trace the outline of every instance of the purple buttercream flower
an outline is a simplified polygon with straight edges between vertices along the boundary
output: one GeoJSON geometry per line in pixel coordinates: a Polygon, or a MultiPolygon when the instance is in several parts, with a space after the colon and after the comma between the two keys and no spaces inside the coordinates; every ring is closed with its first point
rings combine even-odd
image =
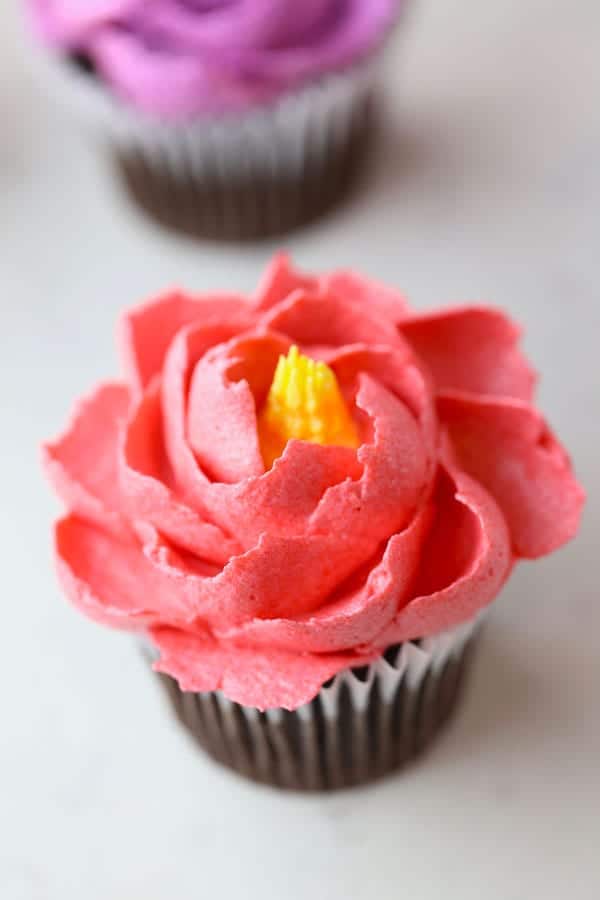
{"type": "Polygon", "coordinates": [[[267,102],[289,89],[324,74],[353,64],[377,47],[393,24],[404,0],[288,0],[85,0],[27,0],[37,29],[47,44],[67,52],[84,54],[102,78],[119,97],[149,113],[169,118],[184,118],[205,113],[226,113],[267,102]]]}

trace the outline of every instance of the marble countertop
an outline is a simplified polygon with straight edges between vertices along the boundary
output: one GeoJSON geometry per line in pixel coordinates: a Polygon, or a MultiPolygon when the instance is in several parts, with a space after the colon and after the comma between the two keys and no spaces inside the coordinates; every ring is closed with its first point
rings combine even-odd
{"type": "Polygon", "coordinates": [[[3,4],[0,19],[0,299],[2,314],[0,528],[3,579],[0,894],[8,900],[145,900],[227,898],[360,900],[410,898],[593,900],[600,895],[600,638],[596,563],[599,530],[600,264],[600,12],[595,0],[472,3],[420,0],[388,63],[388,132],[364,188],[347,207],[286,241],[299,264],[311,269],[351,264],[402,287],[418,306],[481,298],[505,306],[526,328],[525,348],[542,374],[539,403],[569,447],[590,498],[580,539],[541,563],[520,566],[493,611],[462,710],[429,755],[407,773],[374,787],[327,797],[283,795],[242,782],[203,759],[170,720],[162,696],[128,638],[96,627],[71,610],[60,596],[49,558],[49,526],[58,508],[39,472],[36,443],[59,429],[75,394],[116,370],[112,328],[119,308],[174,282],[199,290],[214,287],[252,289],[275,245],[224,247],[181,242],[144,221],[122,198],[101,155],[44,98],[30,73],[17,31],[14,4],[3,4]]]}

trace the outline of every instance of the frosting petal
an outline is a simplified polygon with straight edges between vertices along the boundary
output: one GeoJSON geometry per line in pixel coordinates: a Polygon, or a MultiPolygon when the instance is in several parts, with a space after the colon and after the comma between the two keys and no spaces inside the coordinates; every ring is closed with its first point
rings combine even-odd
{"type": "Polygon", "coordinates": [[[351,584],[337,593],[318,610],[310,614],[295,618],[255,619],[238,627],[217,632],[221,637],[241,641],[244,645],[274,647],[302,653],[339,651],[367,644],[380,633],[384,624],[392,621],[399,607],[403,605],[412,586],[419,563],[420,548],[431,522],[431,507],[425,506],[404,531],[390,538],[383,553],[378,554],[380,562],[373,560],[351,578],[351,584]]]}
{"type": "MultiPolygon", "coordinates": [[[[152,4],[144,13],[144,26],[168,36],[170,42],[192,51],[210,51],[241,50],[254,47],[259,49],[285,44],[290,34],[291,28],[289,8],[279,0],[240,0],[236,3],[211,2],[200,7],[170,0],[153,0],[152,4]]],[[[329,0],[304,0],[301,6],[294,10],[293,32],[297,40],[315,28],[329,11],[330,5],[329,0]]]]}
{"type": "Polygon", "coordinates": [[[130,391],[125,385],[115,382],[101,385],[77,404],[66,431],[58,439],[45,443],[42,448],[42,459],[47,474],[60,497],[73,512],[118,533],[126,531],[126,524],[121,515],[123,504],[117,473],[117,449],[130,405],[130,391]]]}
{"type": "Polygon", "coordinates": [[[438,408],[450,438],[455,459],[462,468],[481,483],[494,496],[509,525],[514,551],[518,556],[534,558],[551,552],[573,537],[578,528],[584,495],[575,478],[567,455],[538,412],[524,403],[491,398],[483,399],[455,394],[445,394],[439,399],[438,408]]]}
{"type": "Polygon", "coordinates": [[[91,38],[98,28],[109,25],[119,16],[125,16],[136,10],[140,5],[140,0],[86,0],[85,4],[77,0],[31,0],[29,5],[31,15],[37,27],[47,41],[61,45],[79,44],[91,38]]]}
{"type": "Polygon", "coordinates": [[[255,618],[289,617],[309,612],[319,607],[340,582],[350,575],[356,567],[353,555],[340,547],[333,536],[308,536],[286,537],[264,534],[255,547],[229,560],[225,567],[218,571],[203,566],[199,571],[196,559],[184,556],[162,542],[154,534],[143,530],[141,536],[147,545],[146,556],[155,570],[156,583],[172,593],[179,593],[185,606],[193,610],[193,615],[215,630],[227,631],[255,618]]]}
{"type": "Polygon", "coordinates": [[[517,346],[520,331],[502,312],[489,308],[471,306],[439,311],[406,319],[400,325],[401,331],[410,343],[418,356],[433,374],[438,390],[453,390],[510,397],[530,402],[533,391],[535,375],[517,346]]]}
{"type": "Polygon", "coordinates": [[[408,346],[402,346],[391,348],[361,344],[357,344],[323,353],[326,362],[333,368],[340,382],[350,382],[363,374],[371,376],[372,380],[383,385],[402,401],[418,422],[425,452],[426,462],[431,475],[436,464],[438,438],[437,417],[433,396],[433,387],[426,371],[422,369],[408,346]]]}
{"type": "Polygon", "coordinates": [[[300,272],[294,268],[287,254],[279,252],[269,264],[261,280],[254,300],[254,304],[257,311],[266,311],[287,298],[295,291],[311,292],[318,288],[318,279],[300,272]]]}
{"type": "Polygon", "coordinates": [[[162,396],[165,448],[175,482],[188,503],[200,511],[205,511],[206,494],[208,479],[198,464],[188,440],[187,432],[188,384],[195,363],[214,345],[229,340],[237,333],[235,323],[225,317],[220,324],[208,325],[192,325],[181,330],[173,341],[165,360],[161,391],[162,396]]]}
{"type": "Polygon", "coordinates": [[[358,449],[357,456],[363,468],[361,477],[352,481],[345,481],[328,489],[311,518],[311,531],[324,534],[337,528],[339,542],[352,547],[359,564],[371,556],[380,542],[406,525],[422,503],[426,494],[428,467],[422,439],[417,423],[406,409],[393,395],[364,373],[360,378],[356,403],[370,418],[373,424],[373,438],[358,449]]]}
{"type": "Polygon", "coordinates": [[[242,551],[239,544],[227,535],[215,524],[206,520],[195,510],[191,508],[177,495],[164,449],[160,381],[156,379],[132,410],[125,433],[122,451],[118,455],[120,483],[125,507],[130,518],[152,524],[179,546],[203,559],[224,565],[230,557],[242,551]]]}
{"type": "Polygon", "coordinates": [[[264,532],[293,536],[310,531],[310,519],[327,491],[339,483],[348,483],[358,476],[361,470],[355,452],[347,448],[324,446],[292,440],[288,444],[283,454],[263,476],[246,479],[233,485],[215,483],[204,489],[203,499],[212,516],[247,547],[255,544],[264,532]]]}
{"type": "Polygon", "coordinates": [[[263,474],[265,469],[261,454],[257,429],[257,408],[266,397],[278,357],[286,352],[289,345],[276,336],[263,335],[233,341],[210,350],[195,367],[190,386],[188,409],[188,432],[190,444],[204,470],[216,481],[235,482],[250,476],[263,474]]]}
{"type": "Polygon", "coordinates": [[[156,671],[163,672],[176,679],[184,691],[204,691],[221,690],[232,701],[263,711],[272,708],[295,709],[310,701],[327,680],[349,665],[362,665],[366,658],[350,654],[296,654],[273,649],[264,652],[220,643],[208,633],[191,633],[168,628],[153,628],[150,632],[151,639],[161,651],[160,660],[153,665],[156,671]]]}
{"type": "Polygon", "coordinates": [[[256,617],[281,616],[307,611],[318,605],[324,593],[329,593],[336,584],[338,575],[323,550],[323,542],[308,538],[284,539],[265,537],[256,548],[241,556],[233,557],[220,572],[183,556],[161,541],[156,532],[146,525],[140,527],[140,539],[148,545],[145,552],[139,539],[121,540],[90,523],[71,515],[57,523],[56,546],[59,575],[64,588],[71,601],[96,621],[124,628],[134,628],[153,623],[185,624],[199,618],[211,626],[230,627],[256,617]]]}
{"type": "Polygon", "coordinates": [[[333,294],[343,299],[348,299],[358,305],[370,310],[375,310],[392,323],[397,324],[404,320],[410,312],[407,299],[401,292],[372,279],[365,278],[349,270],[339,270],[323,277],[321,283],[324,292],[333,294]]]}
{"type": "MultiPolygon", "coordinates": [[[[147,116],[167,121],[184,121],[192,114],[203,115],[217,113],[221,103],[227,111],[241,107],[246,93],[242,84],[223,67],[211,67],[206,56],[184,51],[175,54],[162,47],[155,37],[146,33],[124,29],[98,32],[88,46],[88,52],[96,69],[118,98],[127,105],[139,109],[147,116]]],[[[259,103],[268,99],[271,92],[258,88],[255,99],[259,103]]]]}
{"type": "Polygon", "coordinates": [[[58,521],[55,530],[55,549],[59,579],[69,599],[89,617],[101,623],[127,629],[136,629],[153,622],[170,621],[183,624],[194,617],[194,597],[187,594],[188,585],[163,572],[145,556],[139,543],[132,538],[128,540],[119,539],[89,522],[70,515],[58,521]]]}
{"type": "MultiPolygon", "coordinates": [[[[173,338],[182,328],[195,322],[201,322],[204,327],[214,326],[222,330],[235,320],[238,330],[250,324],[248,304],[242,297],[223,294],[195,298],[175,290],[127,311],[122,317],[119,324],[119,342],[123,367],[132,389],[138,393],[146,387],[154,376],[160,373],[169,346],[173,338]]],[[[228,335],[235,333],[231,326],[228,335]]]]}
{"type": "Polygon", "coordinates": [[[469,620],[494,599],[513,566],[507,525],[495,502],[480,485],[463,473],[454,470],[451,474],[442,472],[435,497],[437,512],[432,529],[422,549],[420,567],[412,597],[399,612],[394,620],[377,638],[375,643],[380,647],[438,633],[469,620]]]}
{"type": "Polygon", "coordinates": [[[402,342],[393,323],[365,305],[361,306],[332,294],[295,292],[265,314],[261,321],[263,327],[284,334],[310,356],[319,356],[312,348],[335,347],[358,343],[381,344],[393,347],[400,346],[402,342]]]}

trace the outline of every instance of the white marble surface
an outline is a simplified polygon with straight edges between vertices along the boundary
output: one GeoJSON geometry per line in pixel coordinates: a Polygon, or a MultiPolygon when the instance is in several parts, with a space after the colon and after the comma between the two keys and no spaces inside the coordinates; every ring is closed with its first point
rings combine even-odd
{"type": "Polygon", "coordinates": [[[405,775],[369,789],[326,798],[287,796],[245,784],[202,759],[169,719],[162,698],[129,641],[84,621],[61,600],[49,559],[49,522],[58,509],[38,472],[36,442],[60,427],[75,393],[114,371],[113,324],[120,307],[175,281],[198,290],[210,286],[252,288],[272,249],[270,245],[233,249],[179,242],[148,225],[125,205],[100,157],[44,103],[23,62],[12,6],[4,2],[0,16],[0,297],[2,316],[0,399],[0,532],[3,586],[0,770],[0,895],[7,900],[149,900],[215,898],[366,900],[402,897],[471,900],[593,900],[600,895],[600,606],[598,602],[600,317],[600,168],[599,63],[600,14],[596,0],[460,3],[455,0],[420,0],[390,66],[390,134],[365,191],[350,207],[287,242],[306,268],[351,264],[403,286],[417,305],[484,298],[506,306],[527,328],[526,347],[543,376],[539,402],[571,449],[590,499],[580,540],[539,565],[522,565],[497,604],[462,712],[429,756],[405,775]]]}

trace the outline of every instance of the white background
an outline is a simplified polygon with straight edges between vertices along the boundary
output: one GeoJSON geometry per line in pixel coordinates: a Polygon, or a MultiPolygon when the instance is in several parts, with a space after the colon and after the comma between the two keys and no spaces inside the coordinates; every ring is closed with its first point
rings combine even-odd
{"type": "Polygon", "coordinates": [[[506,306],[526,327],[526,349],[543,376],[539,402],[570,449],[590,497],[581,538],[549,560],[521,565],[494,610],[463,709],[433,751],[408,773],[369,789],[328,797],[289,796],[253,786],[213,767],[172,723],[160,693],[128,639],[90,624],[69,608],[58,593],[49,558],[50,522],[59,509],[38,471],[36,443],[61,427],[74,396],[116,369],[112,330],[119,309],[175,282],[199,291],[210,287],[252,289],[274,246],[234,248],[193,244],[164,235],[127,207],[102,158],[43,97],[28,71],[11,5],[0,12],[0,533],[3,612],[1,622],[0,895],[7,900],[186,900],[197,897],[334,900],[413,898],[589,900],[600,897],[600,606],[598,593],[600,318],[600,14],[597,1],[513,0],[479,2],[420,0],[388,65],[388,136],[364,189],[349,207],[287,241],[299,264],[311,269],[350,265],[402,287],[418,306],[483,299],[506,306]]]}

